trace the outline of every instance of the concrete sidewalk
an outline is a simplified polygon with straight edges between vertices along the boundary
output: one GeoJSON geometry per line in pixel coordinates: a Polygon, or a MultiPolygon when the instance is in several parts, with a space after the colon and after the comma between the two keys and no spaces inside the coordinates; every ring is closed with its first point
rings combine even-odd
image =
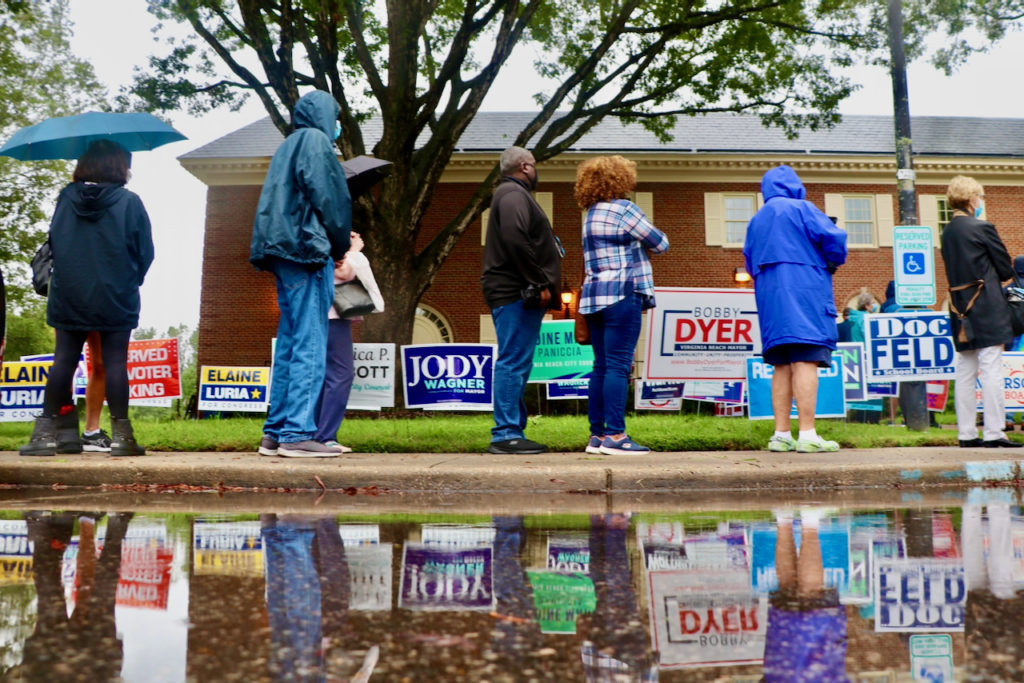
{"type": "Polygon", "coordinates": [[[106,485],[137,488],[179,484],[216,489],[275,490],[363,490],[414,493],[506,494],[511,493],[690,493],[727,490],[748,492],[902,488],[965,487],[988,481],[1015,482],[1024,468],[1024,452],[1013,449],[925,447],[846,450],[830,454],[772,453],[765,451],[676,452],[621,456],[590,455],[576,452],[523,456],[480,454],[353,453],[330,459],[296,459],[260,456],[254,453],[152,453],[144,457],[115,458],[102,454],[61,455],[50,458],[19,457],[16,452],[0,452],[0,484],[17,487],[95,487],[106,485]]]}

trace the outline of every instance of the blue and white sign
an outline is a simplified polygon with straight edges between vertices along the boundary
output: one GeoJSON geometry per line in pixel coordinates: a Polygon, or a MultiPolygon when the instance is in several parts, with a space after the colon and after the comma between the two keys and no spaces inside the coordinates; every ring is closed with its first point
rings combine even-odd
{"type": "Polygon", "coordinates": [[[931,227],[926,226],[895,226],[893,233],[893,242],[895,297],[897,304],[904,306],[933,306],[936,302],[935,272],[934,265],[934,247],[931,227]]]}
{"type": "Polygon", "coordinates": [[[861,342],[837,343],[837,351],[842,359],[842,368],[845,397],[847,401],[863,401],[867,398],[866,394],[865,371],[865,357],[864,346],[861,342]]]}
{"type": "Polygon", "coordinates": [[[955,377],[955,352],[948,313],[926,312],[905,312],[885,314],[871,314],[865,316],[865,338],[869,361],[868,379],[874,382],[895,382],[951,379],[955,377]]]}
{"type": "Polygon", "coordinates": [[[943,632],[963,631],[967,588],[962,560],[940,560],[925,558],[902,559],[877,562],[875,581],[875,632],[943,632]]]}
{"type": "Polygon", "coordinates": [[[560,381],[558,382],[549,382],[545,384],[547,397],[547,400],[588,399],[589,378],[584,379],[560,381]]]}
{"type": "Polygon", "coordinates": [[[640,395],[642,399],[649,400],[677,399],[682,398],[687,383],[681,382],[655,381],[652,382],[640,381],[641,387],[640,395]]]}
{"type": "Polygon", "coordinates": [[[413,345],[401,347],[404,382],[403,386],[406,407],[448,410],[469,410],[492,411],[492,399],[493,366],[496,355],[496,346],[488,344],[440,344],[436,345],[413,345]]]}
{"type": "Polygon", "coordinates": [[[700,401],[720,403],[739,404],[744,403],[744,383],[740,381],[718,382],[696,381],[686,383],[683,398],[700,401]]]}
{"type": "MultiPolygon", "coordinates": [[[[841,354],[833,351],[830,368],[818,368],[818,385],[815,418],[845,417],[846,413],[845,396],[841,354]]],[[[761,357],[749,357],[747,361],[747,384],[749,408],[749,420],[773,419],[771,392],[771,381],[774,369],[771,365],[765,363],[761,357]]],[[[793,417],[797,417],[795,402],[790,413],[793,417]]]]}

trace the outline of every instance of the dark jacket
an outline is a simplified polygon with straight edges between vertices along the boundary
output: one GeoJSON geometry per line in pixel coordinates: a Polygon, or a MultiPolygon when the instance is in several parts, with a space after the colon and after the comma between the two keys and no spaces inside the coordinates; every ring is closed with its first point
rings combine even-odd
{"type": "Polygon", "coordinates": [[[293,113],[294,130],[280,145],[272,158],[258,203],[251,243],[250,262],[258,268],[267,269],[266,258],[275,257],[308,266],[311,270],[324,266],[331,258],[340,259],[348,249],[351,229],[351,200],[344,171],[339,162],[332,139],[340,107],[332,96],[323,91],[317,90],[304,95],[297,103],[293,113]]]}
{"type": "Polygon", "coordinates": [[[522,299],[522,291],[530,284],[548,288],[552,296],[547,308],[560,309],[561,256],[549,220],[532,196],[524,183],[512,177],[503,177],[495,190],[491,203],[483,262],[482,287],[487,306],[493,309],[522,299]]]}
{"type": "Polygon", "coordinates": [[[122,331],[134,329],[138,324],[140,305],[139,289],[154,257],[150,220],[141,200],[136,194],[117,184],[73,182],[65,187],[59,196],[50,227],[50,236],[54,257],[53,272],[48,294],[47,323],[57,329],[87,331],[122,331]]]}
{"type": "MultiPolygon", "coordinates": [[[[1006,344],[1013,338],[1008,305],[1000,284],[1014,276],[1011,259],[993,224],[976,218],[957,215],[949,222],[941,234],[941,252],[945,265],[947,279],[950,288],[982,279],[985,283],[978,298],[967,314],[970,333],[968,342],[960,342],[961,321],[951,311],[952,335],[957,350],[977,349],[1006,344]]],[[[964,311],[977,288],[971,288],[951,294],[952,302],[960,312],[964,311]]]]}

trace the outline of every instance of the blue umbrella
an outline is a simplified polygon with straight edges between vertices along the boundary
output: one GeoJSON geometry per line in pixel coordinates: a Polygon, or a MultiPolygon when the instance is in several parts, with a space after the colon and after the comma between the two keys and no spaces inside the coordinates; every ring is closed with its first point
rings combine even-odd
{"type": "Polygon", "coordinates": [[[151,114],[139,113],[88,112],[83,114],[49,119],[17,131],[0,149],[0,154],[22,160],[79,159],[92,141],[102,139],[115,141],[130,151],[150,150],[165,144],[186,139],[180,132],[151,114]]]}

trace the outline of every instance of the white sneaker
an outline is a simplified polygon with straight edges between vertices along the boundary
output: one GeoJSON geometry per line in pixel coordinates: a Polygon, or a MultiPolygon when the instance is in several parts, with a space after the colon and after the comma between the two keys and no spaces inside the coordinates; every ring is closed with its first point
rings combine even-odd
{"type": "Polygon", "coordinates": [[[797,450],[797,442],[791,437],[786,437],[775,435],[773,434],[768,443],[767,450],[774,452],[788,452],[797,450]]]}
{"type": "Polygon", "coordinates": [[[817,440],[809,439],[799,439],[796,443],[796,451],[804,453],[829,452],[837,452],[840,448],[838,442],[822,439],[820,436],[817,440]]]}
{"type": "Polygon", "coordinates": [[[283,457],[306,458],[321,458],[336,457],[341,453],[336,449],[314,440],[306,440],[304,441],[285,443],[279,443],[278,448],[278,455],[283,457]]]}

